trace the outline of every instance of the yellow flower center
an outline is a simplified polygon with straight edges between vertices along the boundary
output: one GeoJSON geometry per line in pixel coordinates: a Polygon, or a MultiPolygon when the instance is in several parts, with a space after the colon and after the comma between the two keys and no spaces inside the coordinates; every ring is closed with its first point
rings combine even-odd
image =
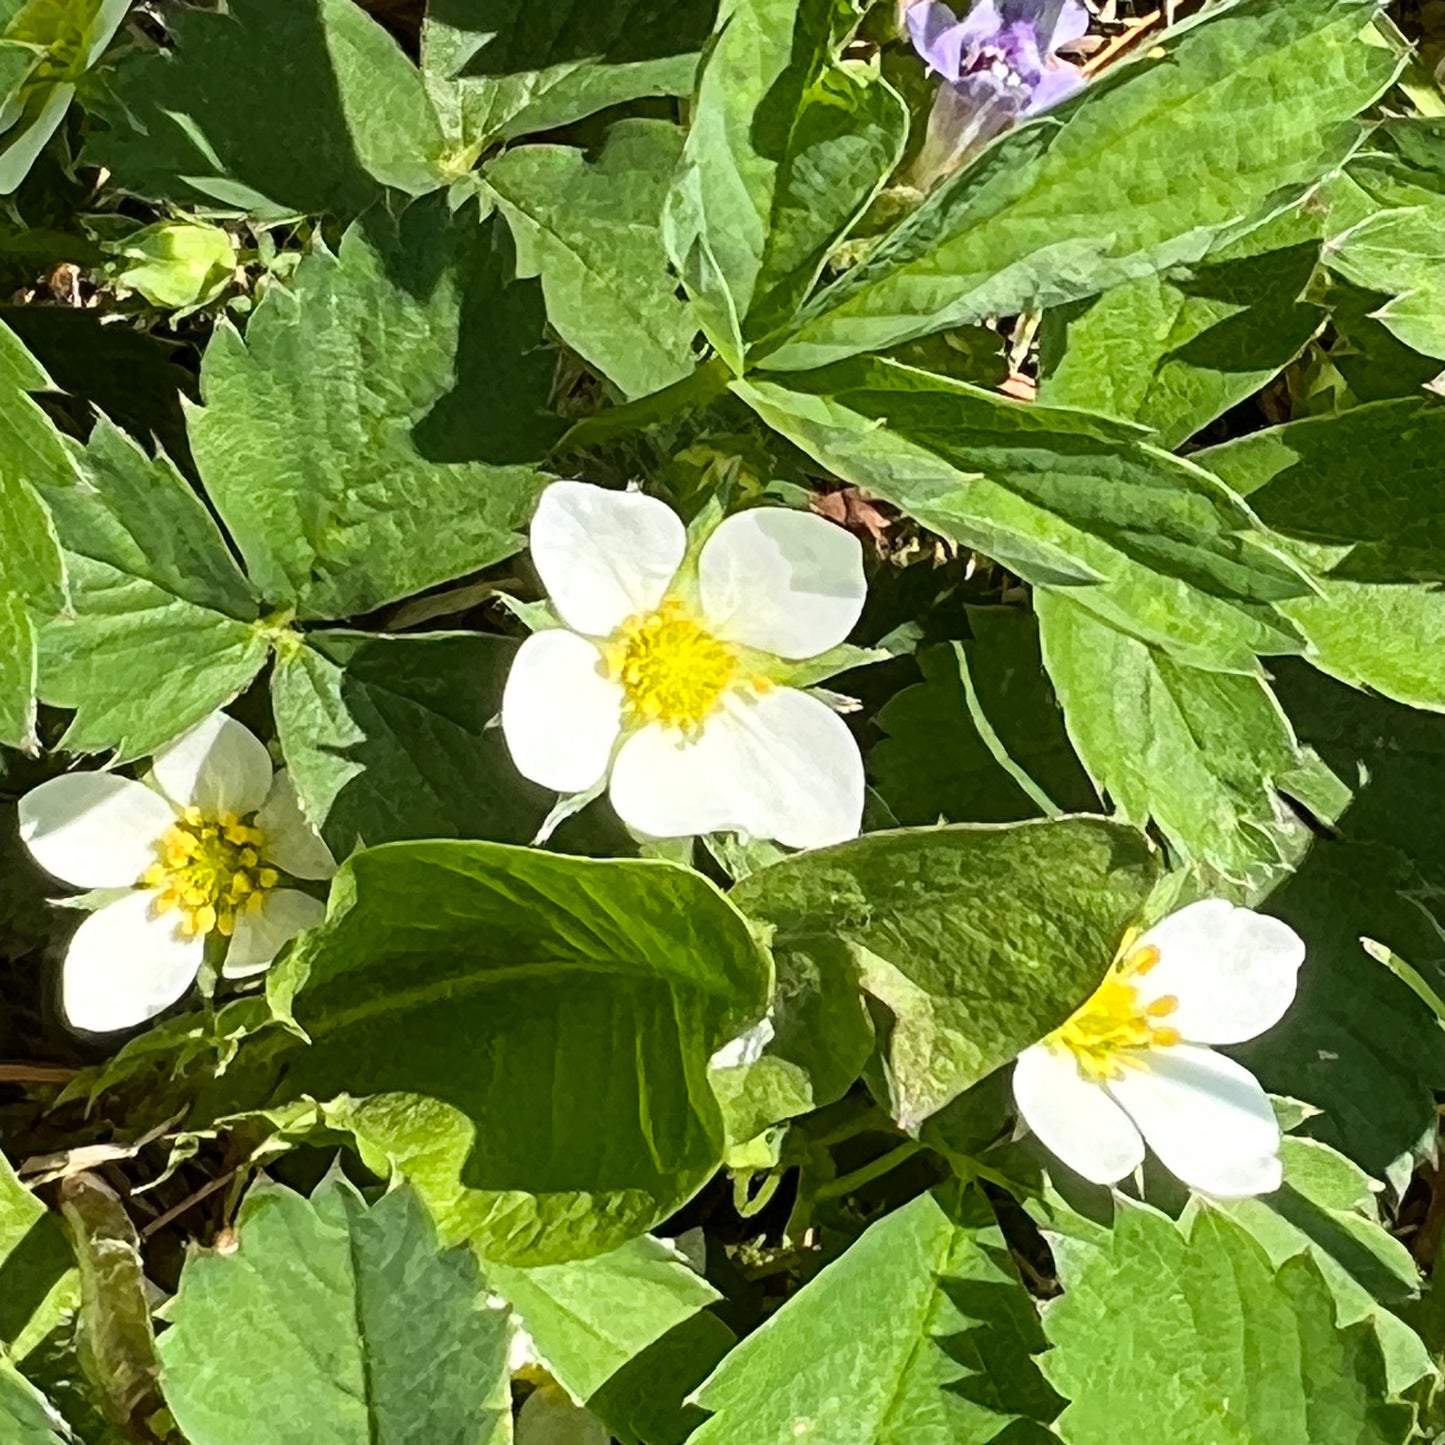
{"type": "Polygon", "coordinates": [[[266,892],[277,885],[279,873],[262,862],[265,833],[230,813],[208,820],[197,807],[186,808],[179,822],[166,833],[158,845],[159,859],[141,878],[141,885],[156,892],[155,905],[160,912],[180,911],[179,931],[187,938],[217,932],[229,938],[242,911],[258,909],[266,892]]]}
{"type": "Polygon", "coordinates": [[[1141,1050],[1176,1045],[1182,1040],[1178,1030],[1159,1022],[1177,1011],[1178,999],[1167,994],[1145,1004],[1133,982],[1158,964],[1160,954],[1155,947],[1132,948],[1132,935],[1126,939],[1109,973],[1094,994],[1071,1018],[1044,1041],[1050,1048],[1069,1050],[1084,1076],[1098,1081],[1121,1078],[1124,1068],[1138,1065],[1141,1050]]]}
{"type": "Polygon", "coordinates": [[[624,688],[627,726],[637,726],[657,722],[695,735],[735,680],[741,663],[735,650],[700,627],[680,601],[669,598],[650,614],[631,617],[623,623],[604,651],[608,674],[624,688]]]}

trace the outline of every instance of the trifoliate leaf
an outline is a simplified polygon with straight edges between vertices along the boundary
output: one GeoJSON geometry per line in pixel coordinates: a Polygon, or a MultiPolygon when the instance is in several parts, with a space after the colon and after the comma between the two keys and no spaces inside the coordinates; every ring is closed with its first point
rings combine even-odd
{"type": "Polygon", "coordinates": [[[399,1171],[418,1188],[448,1241],[472,1240],[489,1259],[525,1265],[551,1263],[612,1250],[668,1215],[706,1180],[723,1157],[720,1111],[707,1082],[707,1062],[714,1051],[764,1014],[772,970],[739,913],[699,874],[665,863],[578,860],[493,843],[389,844],[352,857],[335,881],[327,925],[307,936],[267,979],[272,1004],[306,1031],[310,1045],[288,1035],[243,1052],[225,1080],[232,1107],[275,1106],[307,1098],[327,1101],[326,1122],[353,1135],[364,1160],[378,1172],[399,1171]]]}
{"type": "Polygon", "coordinates": [[[687,305],[678,299],[661,236],[662,204],[682,147],[682,130],[666,121],[632,118],[613,125],[595,161],[570,146],[533,145],[511,149],[490,165],[485,173],[517,240],[519,276],[540,276],[549,320],[561,337],[631,398],[657,391],[690,374],[694,365],[692,342],[698,328],[687,305]]]}
{"type": "Polygon", "coordinates": [[[1257,890],[1294,863],[1312,839],[1310,825],[1285,799],[1303,802],[1314,815],[1330,822],[1349,802],[1349,790],[1312,752],[1300,746],[1285,714],[1262,675],[1202,671],[1112,627],[1076,603],[1074,592],[1042,587],[1035,596],[1044,657],[1063,708],[1070,737],[1091,774],[1122,817],[1142,827],[1154,820],[1183,859],[1197,861],[1249,890],[1257,890]]]}
{"type": "Polygon", "coordinates": [[[789,1445],[804,1439],[836,1445],[981,1445],[992,1440],[1042,1441],[1060,1402],[1044,1382],[1031,1355],[1043,1344],[1034,1307],[1018,1280],[1001,1232],[980,1192],[943,1189],[920,1197],[882,1219],[732,1352],[699,1393],[699,1403],[714,1415],[691,1439],[694,1445],[789,1445]]]}
{"type": "Polygon", "coordinates": [[[1222,233],[1250,218],[1262,218],[1338,165],[1357,146],[1361,133],[1349,122],[1389,85],[1400,63],[1388,49],[1362,42],[1376,7],[1367,0],[1245,0],[1179,29],[1171,44],[1152,47],[1092,86],[1078,100],[1015,131],[942,185],[860,265],[812,299],[795,330],[764,359],[772,369],[807,369],[963,323],[1066,303],[1203,256],[1222,233]]]}
{"type": "Polygon", "coordinates": [[[540,348],[543,317],[534,285],[514,282],[495,219],[479,226],[471,207],[451,216],[441,198],[414,205],[394,224],[382,218],[349,230],[336,257],[318,248],[298,266],[293,289],[272,287],[250,320],[245,338],[226,324],[216,329],[201,370],[205,407],[191,414],[191,440],[207,490],[245,558],[253,581],[272,607],[294,607],[303,618],[338,618],[358,614],[496,562],[514,552],[543,478],[531,465],[555,434],[545,413],[553,363],[540,348]]]}
{"type": "Polygon", "coordinates": [[[103,418],[77,459],[82,479],[74,485],[44,488],[64,554],[72,596],[71,606],[40,628],[40,696],[49,704],[76,710],[60,746],[75,752],[114,751],[121,762],[149,754],[243,692],[266,660],[270,642],[257,620],[257,600],[203,501],[165,458],[153,459],[103,418]]]}
{"type": "Polygon", "coordinates": [[[1185,1228],[1143,1206],[1120,1207],[1112,1233],[1099,1248],[1064,1252],[1057,1258],[1065,1293],[1044,1309],[1044,1330],[1054,1347],[1042,1360],[1044,1373],[1069,1401],[1055,1428],[1067,1445],[1218,1445],[1224,1440],[1275,1445],[1401,1445],[1411,1433],[1412,1410],[1387,1401],[1384,1363],[1377,1337],[1366,1323],[1337,1329],[1334,1299],[1314,1260],[1302,1253],[1277,1268],[1245,1230],[1214,1210],[1203,1209],[1185,1228]]]}
{"type": "Polygon", "coordinates": [[[732,388],[766,421],[843,479],[867,489],[954,542],[982,552],[1034,583],[1067,585],[1078,602],[1111,623],[1201,666],[1238,670],[1253,667],[1254,653],[1298,651],[1296,635],[1272,604],[1309,591],[1296,565],[1282,559],[1242,503],[1210,474],[1151,446],[1136,428],[1069,410],[1026,405],[950,379],[875,358],[859,358],[817,372],[735,382],[732,388]]]}
{"type": "Polygon", "coordinates": [[[517,649],[512,640],[475,633],[438,633],[392,637],[337,630],[311,632],[305,644],[283,649],[272,682],[272,704],[284,756],[304,809],[340,858],[357,848],[403,839],[458,837],[522,843],[531,842],[554,801],[553,795],[519,778],[496,722],[505,676],[517,649]]]}
{"type": "Polygon", "coordinates": [[[1159,872],[1159,861],[1142,834],[1102,819],[1073,818],[1003,827],[954,827],[881,833],[786,860],[748,876],[730,895],[749,916],[774,926],[772,944],[785,974],[794,951],[821,977],[852,978],[894,1017],[886,1055],[894,1117],[908,1130],[1058,1025],[1093,992],[1159,872]]]}
{"type": "Polygon", "coordinates": [[[193,1254],[185,1264],[162,1343],[166,1402],[191,1445],[249,1445],[258,1439],[321,1445],[501,1445],[510,1438],[507,1312],[486,1304],[487,1289],[474,1258],[465,1250],[438,1252],[435,1231],[411,1190],[395,1189],[370,1206],[342,1176],[333,1172],[309,1199],[265,1180],[252,1187],[242,1205],[232,1241],[217,1250],[193,1254]]]}
{"type": "Polygon", "coordinates": [[[702,73],[683,159],[668,207],[668,248],[710,339],[734,371],[741,371],[744,347],[788,322],[821,272],[830,250],[859,217],[901,157],[907,131],[907,110],[896,92],[877,75],[835,57],[858,18],[853,5],[832,0],[729,0],[719,17],[720,31],[702,73]]]}
{"type": "Polygon", "coordinates": [[[108,127],[92,137],[87,156],[110,170],[121,189],[158,201],[214,207],[278,218],[297,213],[329,213],[349,221],[381,199],[387,186],[417,195],[446,183],[445,140],[421,74],[377,21],[352,0],[233,0],[223,12],[186,8],[167,14],[174,49],[130,54],[115,70],[111,100],[100,108],[108,127]]]}

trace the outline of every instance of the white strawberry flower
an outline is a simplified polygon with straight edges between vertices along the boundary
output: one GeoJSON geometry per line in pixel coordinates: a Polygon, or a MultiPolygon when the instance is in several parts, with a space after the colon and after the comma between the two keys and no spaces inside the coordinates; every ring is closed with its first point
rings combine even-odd
{"type": "Polygon", "coordinates": [[[864,771],[858,745],[837,713],[820,699],[786,682],[792,664],[820,656],[843,642],[860,615],[866,592],[861,545],[850,533],[816,515],[777,507],[743,511],[721,521],[692,562],[684,523],[663,501],[563,480],[544,491],[529,533],[532,557],[563,627],[538,631],[522,645],[507,680],[502,707],[503,735],[522,775],[562,794],[584,794],[606,783],[612,806],[637,833],[658,839],[730,831],[803,849],[853,838],[861,828],[864,771]]]}
{"type": "Polygon", "coordinates": [[[128,890],[90,914],[72,937],[62,968],[62,1010],[76,1029],[103,1033],[129,1028],[161,1013],[184,994],[199,973],[209,939],[225,939],[225,976],[238,978],[264,969],[293,936],[323,920],[326,905],[306,892],[283,885],[283,875],[310,880],[328,879],[337,869],[332,854],[304,818],[288,775],[274,771],[266,748],[244,725],[217,712],[153,757],[151,775],[142,783],[107,772],[74,772],[46,781],[19,800],[20,836],[41,868],[62,882],[90,890],[128,890]]]}
{"type": "Polygon", "coordinates": [[[1165,1167],[1188,1186],[1216,1197],[1244,1197],[1272,1192],[1281,1186],[1280,1130],[1267,1095],[1248,1069],[1210,1047],[1251,1041],[1278,1022],[1292,1003],[1306,948],[1296,933],[1280,920],[1220,900],[1202,900],[1177,911],[1136,939],[1129,937],[1101,987],[1063,1026],[1019,1056],[1012,1082],[1019,1113],[1048,1150],[1093,1183],[1112,1184],[1129,1175],[1143,1162],[1146,1142],[1165,1167]]]}

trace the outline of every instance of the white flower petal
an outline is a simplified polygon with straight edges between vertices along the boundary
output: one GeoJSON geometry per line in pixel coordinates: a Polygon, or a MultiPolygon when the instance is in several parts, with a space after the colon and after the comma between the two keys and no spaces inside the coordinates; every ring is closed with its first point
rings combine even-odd
{"type": "Polygon", "coordinates": [[[1290,927],[1278,919],[1214,898],[1194,903],[1172,914],[1146,933],[1139,943],[1159,948],[1159,962],[1136,979],[1136,987],[1144,1003],[1168,995],[1178,1000],[1177,1009],[1161,1020],[1193,1043],[1236,1044],[1257,1037],[1278,1022],[1295,998],[1298,971],[1305,957],[1305,944],[1290,927]]]}
{"type": "Polygon", "coordinates": [[[843,721],[821,701],[795,689],[777,688],[755,698],[732,694],[706,723],[697,741],[687,741],[676,731],[652,724],[628,737],[617,755],[610,786],[610,800],[623,821],[642,834],[662,838],[729,830],[799,848],[820,847],[856,836],[861,825],[864,790],[863,766],[858,746],[843,721]]]}
{"type": "Polygon", "coordinates": [[[708,627],[720,637],[788,659],[812,658],[842,643],[859,619],[866,595],[861,543],[851,533],[815,514],[781,508],[759,508],[725,518],[703,547],[699,560],[700,606],[708,627]]]}
{"type": "Polygon", "coordinates": [[[709,1059],[709,1070],[724,1070],[753,1065],[759,1060],[777,1034],[770,1014],[721,1047],[709,1059]]]}
{"type": "Polygon", "coordinates": [[[654,610],[662,600],[686,553],[685,524],[665,503],[640,493],[619,492],[576,481],[557,481],[544,490],[529,532],[532,560],[560,617],[572,629],[596,637],[608,636],[629,616],[654,610]]]}
{"type": "Polygon", "coordinates": [[[18,807],[20,837],[42,869],[61,881],[83,888],[131,887],[157,859],[157,844],[176,820],[175,811],[165,798],[141,783],[109,773],[87,772],[62,775],[39,785],[21,798],[18,807]]]}
{"type": "Polygon", "coordinates": [[[259,909],[242,911],[238,916],[222,969],[223,976],[230,978],[244,977],[265,969],[289,941],[304,930],[318,926],[325,918],[327,906],[321,901],[297,889],[275,889],[265,895],[259,909]]]}
{"type": "Polygon", "coordinates": [[[557,628],[533,634],[519,649],[505,684],[501,711],[503,733],[516,768],[526,778],[564,794],[587,791],[604,777],[621,725],[623,689],[602,674],[600,653],[592,641],[557,628]]]}
{"type": "Polygon", "coordinates": [[[183,996],[197,975],[204,956],[204,937],[184,938],[178,931],[179,914],[154,911],[154,893],[139,889],[89,915],[71,940],[62,968],[62,1008],[67,1020],[75,1029],[99,1033],[129,1029],[159,1014],[183,996]]]}
{"type": "Polygon", "coordinates": [[[1147,1050],[1142,1068],[1125,1069],[1121,1078],[1107,1082],[1109,1092],[1131,1117],[1162,1164],[1189,1187],[1220,1197],[1240,1197],[1272,1192],[1281,1185],[1280,1131],[1267,1095],[1252,1074],[1237,1062],[1211,1049],[1184,1045],[1147,1050]]]}
{"type": "Polygon", "coordinates": [[[1020,1116],[1047,1149],[1084,1178],[1099,1184],[1112,1184],[1130,1175],[1143,1161],[1146,1150],[1138,1129],[1102,1086],[1082,1076],[1071,1053],[1036,1043],[1019,1056],[1013,1075],[1013,1092],[1020,1116]]]}
{"type": "Polygon", "coordinates": [[[181,807],[196,805],[210,819],[225,813],[248,815],[264,805],[272,783],[272,765],[266,746],[241,723],[217,711],[153,757],[153,774],[159,787],[181,807]]]}
{"type": "Polygon", "coordinates": [[[281,769],[275,775],[268,798],[256,816],[255,824],[264,834],[263,856],[265,861],[295,877],[310,880],[330,879],[338,869],[330,850],[302,813],[295,788],[286,769],[281,769]]]}

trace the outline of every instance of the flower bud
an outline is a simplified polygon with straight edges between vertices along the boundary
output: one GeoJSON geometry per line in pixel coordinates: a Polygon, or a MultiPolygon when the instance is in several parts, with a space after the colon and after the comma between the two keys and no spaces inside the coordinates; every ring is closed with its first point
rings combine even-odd
{"type": "Polygon", "coordinates": [[[122,260],[117,265],[114,276],[118,284],[136,292],[153,305],[170,309],[191,308],[209,303],[223,292],[237,265],[236,246],[230,235],[218,226],[192,221],[169,221],[151,225],[133,234],[117,247],[122,260]]]}

